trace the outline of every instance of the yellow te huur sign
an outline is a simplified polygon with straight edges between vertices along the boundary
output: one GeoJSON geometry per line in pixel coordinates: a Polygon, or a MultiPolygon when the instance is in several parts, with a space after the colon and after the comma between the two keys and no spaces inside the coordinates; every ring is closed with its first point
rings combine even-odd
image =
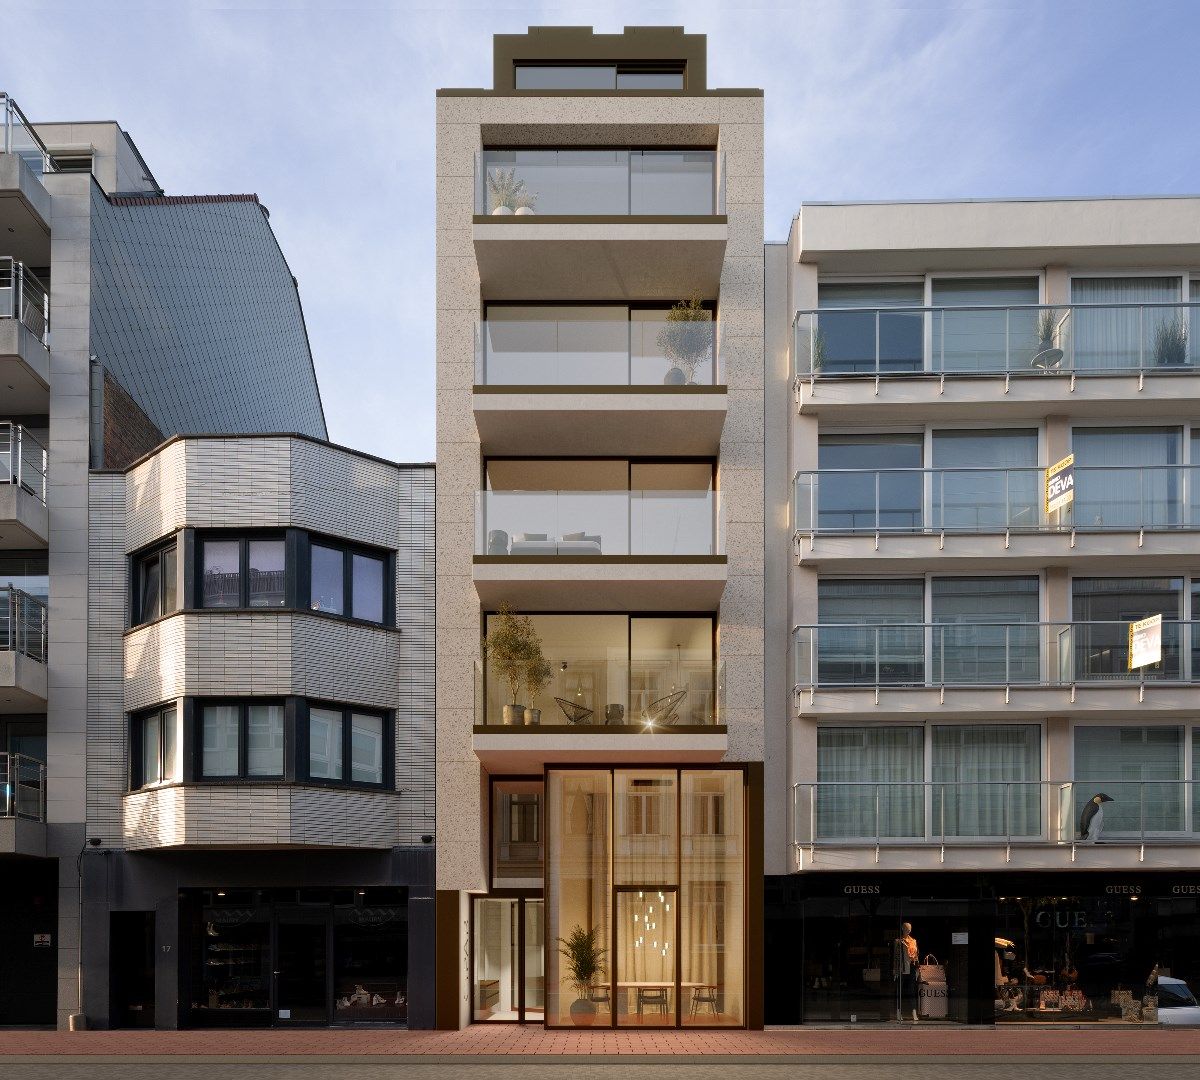
{"type": "Polygon", "coordinates": [[[1045,470],[1045,509],[1047,514],[1072,504],[1074,495],[1074,477],[1073,473],[1074,455],[1072,454],[1045,470]]]}

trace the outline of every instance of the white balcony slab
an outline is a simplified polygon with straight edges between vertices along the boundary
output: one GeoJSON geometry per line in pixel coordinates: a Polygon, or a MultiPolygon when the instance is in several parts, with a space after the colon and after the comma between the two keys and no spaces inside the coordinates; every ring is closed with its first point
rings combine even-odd
{"type": "Polygon", "coordinates": [[[725,728],[675,730],[653,733],[632,729],[614,732],[603,728],[538,726],[505,728],[476,728],[472,736],[472,748],[490,774],[538,774],[545,764],[588,763],[675,764],[693,762],[716,762],[722,760],[729,746],[725,728]]]}
{"type": "Polygon", "coordinates": [[[11,549],[45,548],[48,541],[48,514],[46,505],[34,495],[23,487],[10,483],[0,483],[0,550],[11,549]]]}
{"type": "Polygon", "coordinates": [[[46,857],[46,824],[42,821],[13,817],[0,817],[0,855],[18,855],[36,857],[46,857]]]}
{"type": "Polygon", "coordinates": [[[3,252],[31,265],[42,266],[49,264],[50,244],[51,197],[39,178],[17,154],[0,152],[0,222],[4,224],[3,252]]]}
{"type": "Polygon", "coordinates": [[[0,318],[0,388],[3,392],[3,409],[5,417],[45,414],[49,411],[50,362],[48,348],[17,319],[0,318]]]}
{"type": "Polygon", "coordinates": [[[18,713],[36,711],[45,711],[47,700],[47,672],[46,665],[13,650],[2,650],[0,654],[0,713],[18,713]]]}

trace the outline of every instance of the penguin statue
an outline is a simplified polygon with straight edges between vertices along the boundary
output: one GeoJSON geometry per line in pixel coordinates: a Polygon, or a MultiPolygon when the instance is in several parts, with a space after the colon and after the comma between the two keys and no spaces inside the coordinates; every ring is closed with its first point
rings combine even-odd
{"type": "Polygon", "coordinates": [[[1099,842],[1103,829],[1104,811],[1103,804],[1115,801],[1105,793],[1099,793],[1090,800],[1081,813],[1079,829],[1081,839],[1093,843],[1099,842]]]}

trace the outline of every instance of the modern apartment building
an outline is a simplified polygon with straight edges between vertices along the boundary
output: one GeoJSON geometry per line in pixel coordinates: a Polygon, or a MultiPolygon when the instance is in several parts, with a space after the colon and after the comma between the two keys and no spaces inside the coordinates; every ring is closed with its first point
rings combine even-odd
{"type": "Polygon", "coordinates": [[[437,926],[438,1026],[524,1021],[555,1027],[761,1027],[762,782],[768,715],[764,707],[763,117],[761,91],[709,89],[704,37],[673,28],[633,28],[608,36],[583,28],[533,28],[525,35],[497,35],[492,88],[441,90],[437,100],[437,926]]]}
{"type": "Polygon", "coordinates": [[[397,465],[329,444],[295,282],[255,195],[164,196],[129,136],[114,123],[31,125],[9,97],[0,98],[0,640],[0,1024],[179,1027],[347,1022],[432,1022],[432,903],[433,777],[433,468],[397,465]]]}
{"type": "MultiPolygon", "coordinates": [[[[768,396],[768,425],[787,423],[789,476],[768,473],[768,519],[788,521],[767,559],[791,587],[768,590],[769,670],[786,659],[791,700],[768,727],[768,818],[766,926],[767,1022],[827,1021],[1072,1022],[1154,1019],[1142,1006],[1152,975],[1200,975],[1200,804],[1194,787],[1200,762],[1199,540],[1200,199],[1128,198],[802,205],[786,244],[767,246],[768,369],[781,393],[768,396]],[[1073,455],[1073,501],[1048,510],[1047,470],[1073,455]],[[1131,654],[1131,622],[1161,616],[1161,646],[1147,660],[1131,654]],[[921,991],[914,967],[931,953],[945,980],[921,991]]],[[[1174,988],[1158,984],[1159,1005],[1169,1007],[1174,988]]]]}

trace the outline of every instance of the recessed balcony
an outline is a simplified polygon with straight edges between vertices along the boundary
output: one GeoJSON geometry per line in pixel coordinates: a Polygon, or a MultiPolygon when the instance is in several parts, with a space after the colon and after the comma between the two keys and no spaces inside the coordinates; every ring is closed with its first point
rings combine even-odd
{"type": "Polygon", "coordinates": [[[910,419],[951,407],[959,419],[994,418],[999,413],[1047,415],[1069,409],[1074,416],[1152,415],[1182,398],[1200,394],[1200,303],[1112,304],[1091,303],[1048,306],[825,308],[797,313],[794,325],[793,367],[799,408],[824,414],[869,405],[882,417],[890,411],[910,419]]]}
{"type": "Polygon", "coordinates": [[[1148,711],[1171,715],[1193,713],[1200,674],[1200,632],[1193,621],[1163,621],[1161,662],[1129,670],[1129,622],[1101,621],[1051,623],[997,622],[837,624],[799,626],[792,630],[796,713],[807,716],[906,716],[956,712],[1005,716],[1012,714],[1047,715],[1067,707],[1094,716],[1118,716],[1148,711]]]}
{"type": "Polygon", "coordinates": [[[1140,565],[1167,564],[1194,553],[1200,515],[1200,465],[1125,466],[1074,466],[1075,501],[1063,510],[1047,514],[1044,508],[1045,471],[1041,468],[831,469],[798,473],[793,484],[793,518],[797,558],[806,562],[871,563],[874,571],[890,561],[899,564],[912,559],[954,559],[964,566],[993,567],[1000,557],[1010,566],[1041,567],[1047,559],[1106,559],[1137,556],[1140,565]]]}
{"type": "Polygon", "coordinates": [[[47,607],[42,601],[20,590],[9,587],[0,587],[0,713],[14,713],[44,711],[47,698],[47,607]]]}
{"type": "Polygon", "coordinates": [[[0,420],[0,549],[46,547],[48,534],[47,491],[47,453],[38,441],[22,426],[0,420]]]}
{"type": "Polygon", "coordinates": [[[51,212],[51,197],[41,182],[42,175],[53,170],[54,166],[46,148],[15,102],[6,93],[0,92],[0,218],[6,227],[6,245],[20,258],[42,265],[49,263],[49,243],[51,212]]]}
{"type": "Polygon", "coordinates": [[[725,206],[723,155],[713,150],[567,149],[485,150],[476,155],[473,238],[482,290],[489,299],[524,299],[533,294],[562,299],[672,299],[695,292],[716,296],[728,234],[725,206]]]}
{"type": "Polygon", "coordinates": [[[728,406],[719,355],[718,322],[670,322],[666,308],[589,307],[522,307],[493,306],[476,330],[474,414],[484,453],[588,454],[717,454],[728,406]]]}
{"type": "Polygon", "coordinates": [[[29,756],[0,751],[0,854],[15,854],[41,857],[45,855],[45,764],[29,756]]]}
{"type": "Polygon", "coordinates": [[[49,411],[49,301],[47,289],[26,266],[12,257],[0,256],[0,384],[4,391],[3,400],[5,411],[11,415],[44,414],[49,411]]]}

